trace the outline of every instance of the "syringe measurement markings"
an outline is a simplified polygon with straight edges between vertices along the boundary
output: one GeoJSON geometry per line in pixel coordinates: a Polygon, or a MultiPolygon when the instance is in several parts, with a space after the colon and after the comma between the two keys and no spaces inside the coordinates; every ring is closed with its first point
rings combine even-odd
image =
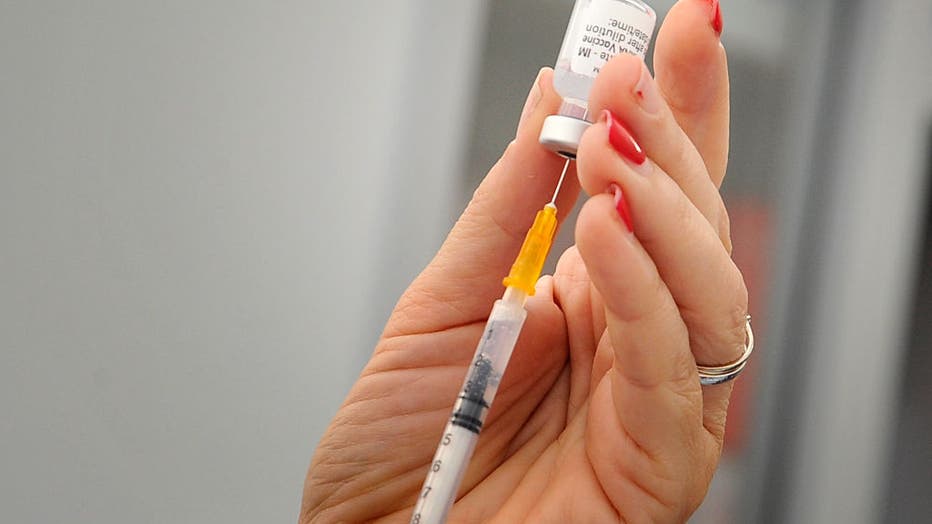
{"type": "Polygon", "coordinates": [[[454,419],[451,424],[461,427],[478,435],[481,431],[483,425],[482,421],[471,416],[458,414],[454,414],[454,419]]]}
{"type": "Polygon", "coordinates": [[[452,424],[468,430],[476,434],[480,433],[483,426],[482,414],[489,408],[489,404],[485,401],[485,395],[490,377],[493,371],[492,361],[485,354],[481,353],[476,358],[473,366],[474,370],[472,376],[470,376],[462,393],[459,397],[460,401],[451,418],[452,424]]]}
{"type": "Polygon", "coordinates": [[[483,424],[481,417],[482,412],[490,407],[485,401],[478,402],[469,397],[461,396],[462,401],[451,417],[451,424],[464,428],[478,435],[481,431],[483,424]]]}
{"type": "Polygon", "coordinates": [[[467,376],[457,398],[455,407],[447,423],[447,428],[432,460],[423,488],[417,495],[417,503],[410,523],[440,524],[455,499],[456,491],[461,481],[477,443],[494,398],[502,380],[503,370],[497,367],[502,360],[510,355],[526,313],[523,309],[514,311],[514,303],[496,303],[480,341],[476,353],[467,369],[467,376]]]}

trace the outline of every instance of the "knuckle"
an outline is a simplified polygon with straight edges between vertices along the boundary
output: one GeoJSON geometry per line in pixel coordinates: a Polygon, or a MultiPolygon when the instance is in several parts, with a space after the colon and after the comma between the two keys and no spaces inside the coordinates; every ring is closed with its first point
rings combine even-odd
{"type": "Polygon", "coordinates": [[[680,129],[671,115],[670,120],[667,124],[677,131],[678,138],[670,141],[673,145],[671,153],[671,159],[673,163],[681,168],[673,171],[680,172],[686,173],[690,171],[686,166],[695,166],[698,154],[694,146],[685,133],[680,129]]]}
{"type": "Polygon", "coordinates": [[[746,342],[746,317],[748,313],[748,292],[742,276],[732,262],[725,269],[726,273],[719,281],[723,283],[721,296],[725,298],[718,306],[706,307],[681,307],[681,314],[689,328],[690,344],[698,362],[704,365],[723,365],[737,359],[744,350],[746,342]]]}
{"type": "Polygon", "coordinates": [[[670,202],[668,208],[671,209],[672,217],[672,224],[674,227],[681,228],[691,224],[695,217],[695,207],[689,199],[672,179],[667,177],[660,177],[662,181],[660,191],[666,201],[670,202]]]}
{"type": "Polygon", "coordinates": [[[701,161],[693,144],[671,116],[667,117],[656,118],[652,123],[658,134],[666,137],[663,154],[658,160],[658,164],[669,176],[674,183],[685,191],[690,185],[696,171],[694,166],[701,161]]]}
{"type": "Polygon", "coordinates": [[[717,200],[717,204],[716,219],[711,222],[716,229],[724,247],[729,255],[733,252],[733,245],[731,237],[731,223],[730,216],[723,200],[719,197],[717,200]]]}
{"type": "Polygon", "coordinates": [[[749,306],[749,295],[747,287],[742,274],[734,263],[730,264],[732,283],[732,296],[733,298],[731,316],[734,323],[743,330],[748,312],[749,306]]]}
{"type": "Polygon", "coordinates": [[[746,343],[746,327],[748,311],[748,292],[743,277],[734,265],[732,265],[733,270],[732,275],[734,289],[732,295],[734,298],[729,313],[728,325],[730,328],[726,334],[726,338],[725,342],[730,347],[735,347],[739,352],[743,350],[746,343]]]}

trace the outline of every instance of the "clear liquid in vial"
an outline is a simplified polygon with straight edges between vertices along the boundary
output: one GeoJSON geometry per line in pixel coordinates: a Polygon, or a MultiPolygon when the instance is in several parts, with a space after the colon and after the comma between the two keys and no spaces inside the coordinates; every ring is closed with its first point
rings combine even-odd
{"type": "Polygon", "coordinates": [[[602,66],[621,51],[644,57],[649,46],[656,21],[656,15],[652,8],[639,0],[577,0],[564,39],[555,67],[554,88],[565,99],[560,111],[560,115],[583,119],[587,116],[589,94],[595,79],[602,66]]]}

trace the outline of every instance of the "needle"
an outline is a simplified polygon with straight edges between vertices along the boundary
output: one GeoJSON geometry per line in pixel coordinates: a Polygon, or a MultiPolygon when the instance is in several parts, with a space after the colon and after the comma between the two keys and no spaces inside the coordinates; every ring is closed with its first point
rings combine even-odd
{"type": "Polygon", "coordinates": [[[558,196],[564,182],[569,167],[572,160],[568,159],[565,164],[554,193],[549,205],[555,206],[556,200],[558,196]]]}

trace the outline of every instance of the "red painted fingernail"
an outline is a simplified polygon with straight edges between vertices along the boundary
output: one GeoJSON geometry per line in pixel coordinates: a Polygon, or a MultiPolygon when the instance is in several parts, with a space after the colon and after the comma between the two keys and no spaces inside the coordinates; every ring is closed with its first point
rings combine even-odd
{"type": "Polygon", "coordinates": [[[633,233],[633,225],[629,208],[621,188],[616,184],[611,184],[609,191],[613,195],[614,199],[615,207],[619,215],[627,227],[629,231],[633,233]]]}
{"type": "Polygon", "coordinates": [[[646,161],[647,157],[632,135],[622,123],[608,110],[603,110],[602,115],[602,120],[606,122],[609,132],[609,141],[613,148],[625,158],[632,163],[637,166],[643,165],[646,161]]]}
{"type": "Polygon", "coordinates": [[[641,75],[634,89],[634,92],[641,107],[649,114],[656,114],[660,112],[663,106],[663,100],[649,71],[646,64],[642,64],[642,68],[641,75]]]}
{"type": "Polygon", "coordinates": [[[720,0],[709,0],[711,7],[711,23],[713,28],[717,35],[721,35],[723,31],[723,20],[720,3],[720,0]]]}

